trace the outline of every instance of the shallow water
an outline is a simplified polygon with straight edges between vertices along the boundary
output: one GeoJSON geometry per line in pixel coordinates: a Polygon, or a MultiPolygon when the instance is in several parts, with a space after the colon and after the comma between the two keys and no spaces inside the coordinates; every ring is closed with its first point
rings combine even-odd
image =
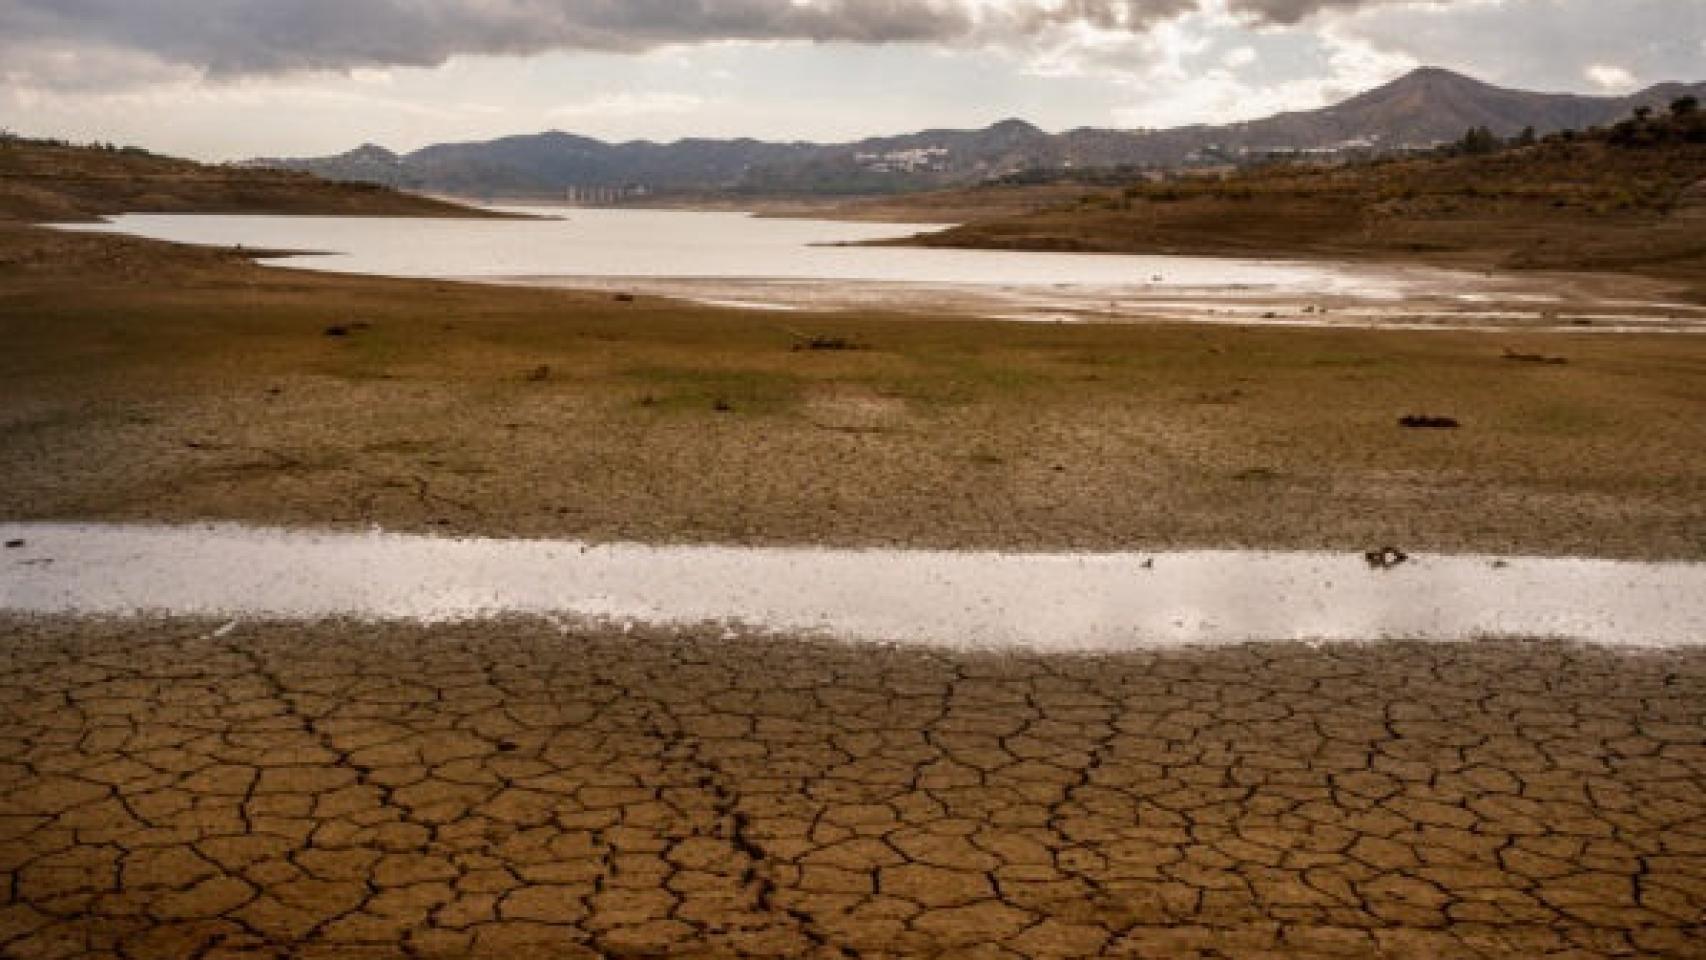
{"type": "Polygon", "coordinates": [[[580,544],[258,529],[232,525],[158,526],[0,523],[0,539],[25,543],[0,552],[0,610],[61,614],[120,615],[147,613],[245,618],[464,621],[506,614],[554,615],[585,624],[726,625],[745,631],[923,644],[1089,651],[1260,640],[1465,640],[1486,637],[1556,638],[1629,646],[1706,644],[1706,564],[1617,562],[1604,560],[1422,556],[1389,570],[1374,569],[1358,554],[1212,551],[1096,554],[1048,554],[580,544]]]}
{"type": "Polygon", "coordinates": [[[310,251],[312,255],[266,259],[270,265],[337,272],[644,293],[749,309],[833,311],[878,310],[1066,323],[1162,321],[1432,329],[1706,332],[1706,310],[1686,305],[1603,299],[1596,293],[1583,302],[1610,312],[1597,316],[1564,315],[1557,278],[1499,277],[1420,267],[1202,257],[1139,256],[856,246],[859,242],[903,237],[940,226],[768,218],[725,212],[527,207],[523,212],[561,217],[554,220],[498,220],[130,214],[103,224],[70,224],[65,229],[111,231],[170,241],[276,251],[310,251]]]}
{"type": "Polygon", "coordinates": [[[1398,296],[1403,283],[1380,272],[1328,265],[1211,258],[1060,254],[836,245],[909,236],[938,227],[926,224],[881,224],[755,217],[740,213],[529,207],[525,213],[561,216],[559,220],[501,220],[130,214],[78,229],[104,229],[169,241],[272,250],[327,251],[322,255],[278,261],[282,265],[351,273],[414,277],[523,280],[536,283],[584,278],[627,278],[812,280],[984,285],[1137,285],[1188,289],[1244,287],[1283,291],[1398,296]]]}

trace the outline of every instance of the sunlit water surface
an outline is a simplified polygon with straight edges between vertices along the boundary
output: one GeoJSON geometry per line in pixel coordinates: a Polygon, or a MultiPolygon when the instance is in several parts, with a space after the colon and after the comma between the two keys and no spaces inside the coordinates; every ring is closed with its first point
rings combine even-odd
{"type": "Polygon", "coordinates": [[[164,614],[227,618],[470,621],[508,614],[553,616],[576,626],[701,626],[785,636],[821,636],[848,640],[1064,651],[1112,651],[1179,644],[1287,640],[1470,640],[1487,637],[1553,638],[1629,646],[1706,644],[1706,564],[1420,555],[1391,569],[1375,569],[1361,554],[1233,551],[1086,554],[617,545],[259,529],[233,525],[162,526],[0,523],[0,538],[22,544],[0,551],[0,611],[92,615],[164,614]]]}
{"type": "Polygon", "coordinates": [[[909,236],[941,226],[766,218],[728,212],[530,207],[517,211],[554,219],[450,219],[128,214],[102,224],[69,225],[67,229],[113,231],[162,240],[314,255],[270,258],[273,265],[347,273],[597,289],[668,296],[742,308],[825,311],[886,309],[1048,322],[1112,322],[1154,319],[1246,324],[1490,329],[1655,330],[1706,333],[1706,307],[1655,303],[1561,304],[1555,279],[1498,277],[1418,267],[1203,257],[1072,254],[857,245],[909,236]]]}
{"type": "Polygon", "coordinates": [[[624,278],[842,281],[992,285],[1154,285],[1188,289],[1245,287],[1396,295],[1401,290],[1394,279],[1374,273],[1321,265],[1210,258],[1091,255],[854,246],[848,244],[903,237],[938,228],[925,224],[885,224],[755,217],[741,213],[652,210],[527,208],[528,212],[560,219],[510,220],[131,214],[115,217],[104,228],[151,238],[199,244],[324,253],[296,265],[342,272],[431,278],[544,279],[624,278]]]}

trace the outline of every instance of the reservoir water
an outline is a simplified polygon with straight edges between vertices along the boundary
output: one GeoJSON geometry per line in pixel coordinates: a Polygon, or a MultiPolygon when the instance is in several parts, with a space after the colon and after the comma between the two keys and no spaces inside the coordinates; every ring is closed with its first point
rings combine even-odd
{"type": "Polygon", "coordinates": [[[941,225],[765,218],[731,212],[527,207],[535,219],[449,219],[127,214],[104,223],[67,225],[66,229],[106,231],[184,243],[307,254],[267,258],[271,265],[331,272],[607,290],[675,297],[724,306],[789,310],[895,310],[1028,321],[1111,322],[1148,320],[1412,329],[1564,329],[1586,331],[1706,332],[1706,308],[1636,299],[1582,300],[1559,278],[1492,276],[1404,265],[1223,258],[996,251],[862,245],[933,230],[941,225]]]}
{"type": "Polygon", "coordinates": [[[695,280],[844,281],[988,285],[1159,286],[1188,289],[1260,288],[1305,291],[1399,294],[1402,288],[1388,275],[1322,265],[1227,259],[975,251],[849,245],[908,236],[936,228],[926,224],[886,224],[756,217],[740,213],[655,210],[525,208],[528,212],[560,219],[504,220],[128,214],[92,228],[197,244],[324,253],[284,263],[321,270],[409,277],[503,279],[649,278],[695,280]]]}

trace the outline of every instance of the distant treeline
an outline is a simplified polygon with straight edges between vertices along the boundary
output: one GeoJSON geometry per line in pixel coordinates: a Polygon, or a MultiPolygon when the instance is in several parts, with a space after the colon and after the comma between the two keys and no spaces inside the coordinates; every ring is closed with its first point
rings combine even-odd
{"type": "Polygon", "coordinates": [[[141,147],[128,145],[119,145],[109,142],[92,141],[85,143],[79,143],[59,138],[30,138],[6,129],[0,129],[0,147],[8,147],[16,145],[43,148],[72,149],[85,149],[130,156],[156,156],[153,152],[141,147]]]}
{"type": "Polygon", "coordinates": [[[1668,112],[1661,114],[1649,107],[1637,107],[1631,116],[1608,129],[1595,127],[1584,131],[1564,130],[1539,139],[1531,126],[1512,138],[1500,138],[1486,126],[1472,128],[1457,142],[1440,148],[1439,152],[1448,155],[1487,155],[1507,149],[1530,147],[1540,143],[1570,142],[1580,139],[1601,140],[1614,145],[1628,147],[1658,146],[1681,143],[1706,143],[1706,117],[1696,96],[1684,96],[1672,102],[1668,112]]]}
{"type": "MultiPolygon", "coordinates": [[[[1630,117],[1608,128],[1567,129],[1541,136],[1531,126],[1510,137],[1501,137],[1485,125],[1472,128],[1456,141],[1425,147],[1381,149],[1354,146],[1332,154],[1301,155],[1284,151],[1271,151],[1239,157],[1220,155],[1220,170],[1230,166],[1254,170],[1292,167],[1347,166],[1388,163],[1414,157],[1484,156],[1541,145],[1597,141],[1620,147],[1633,148],[1706,143],[1706,113],[1697,97],[1687,95],[1672,102],[1667,112],[1645,107],[1636,108],[1630,117]]],[[[993,178],[987,183],[997,186],[1081,185],[1087,187],[1120,187],[1143,181],[1201,177],[1204,171],[1136,165],[1068,169],[1035,167],[993,178]]]]}

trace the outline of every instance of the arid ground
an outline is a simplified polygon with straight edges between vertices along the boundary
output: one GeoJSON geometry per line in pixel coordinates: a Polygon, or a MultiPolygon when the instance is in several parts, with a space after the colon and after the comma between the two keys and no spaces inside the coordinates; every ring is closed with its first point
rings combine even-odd
{"type": "Polygon", "coordinates": [[[1119,188],[1087,186],[1067,200],[1064,183],[1029,187],[988,187],[868,205],[871,216],[911,206],[919,213],[988,210],[961,226],[920,238],[924,244],[957,247],[1375,260],[1471,268],[1629,274],[1660,278],[1681,287],[1694,301],[1706,297],[1706,119],[1694,113],[1632,122],[1610,131],[1547,138],[1543,143],[1481,155],[1427,155],[1340,166],[1278,164],[1156,183],[1138,181],[1119,188]]]}
{"type": "MultiPolygon", "coordinates": [[[[1202,957],[1706,957],[1706,657],[1692,649],[1618,652],[1554,642],[1250,646],[1092,657],[950,652],[701,634],[596,633],[522,619],[449,627],[9,618],[0,624],[0,954],[9,957],[1202,957]]],[[[258,268],[236,253],[0,225],[0,519],[247,522],[601,540],[1084,549],[1242,545],[1706,560],[1706,340],[1669,335],[1410,333],[1169,325],[1030,326],[877,314],[767,316],[639,297],[326,276],[258,268]],[[1410,415],[1456,419],[1457,429],[1404,429],[1410,415]]],[[[67,209],[115,209],[113,178],[67,209]]]]}
{"type": "Polygon", "coordinates": [[[1623,653],[1543,643],[1348,646],[1271,645],[1093,658],[948,653],[676,635],[584,636],[525,621],[456,628],[12,621],[0,683],[0,866],[12,877],[0,916],[0,942],[11,957],[737,957],[1698,957],[1706,954],[1706,661],[1696,652],[1623,653]]]}
{"type": "Polygon", "coordinates": [[[845,314],[777,318],[644,298],[324,276],[251,267],[235,254],[12,228],[0,265],[0,516],[6,519],[229,520],[607,540],[1072,548],[1251,545],[1361,550],[1389,543],[1409,549],[1696,559],[1706,555],[1706,340],[1668,335],[1413,333],[1162,325],[1040,326],[845,314]],[[797,350],[799,333],[840,338],[855,350],[797,350]],[[1407,415],[1455,417],[1457,430],[1403,429],[1407,415]],[[1567,363],[1510,360],[1506,350],[1567,363]]]}

